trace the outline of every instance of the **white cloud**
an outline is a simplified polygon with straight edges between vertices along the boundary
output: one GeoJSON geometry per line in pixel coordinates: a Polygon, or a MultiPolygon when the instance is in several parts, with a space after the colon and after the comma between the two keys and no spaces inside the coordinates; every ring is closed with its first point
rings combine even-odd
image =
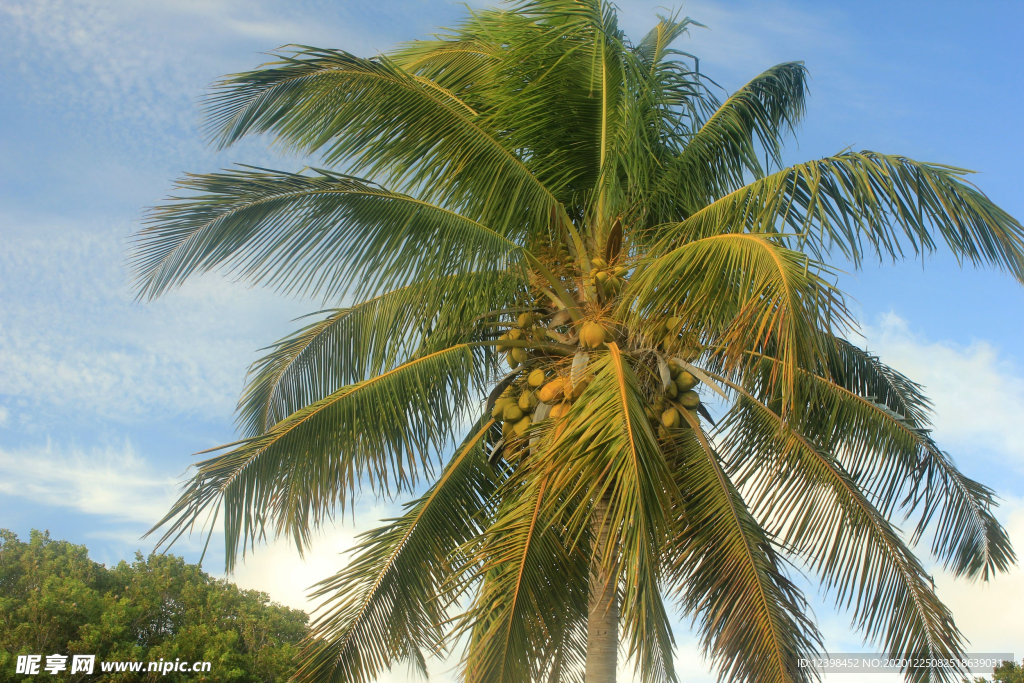
{"type": "Polygon", "coordinates": [[[885,362],[925,386],[926,395],[934,402],[935,435],[940,443],[950,446],[971,457],[992,458],[1020,472],[1024,470],[1024,375],[1020,367],[1000,353],[998,348],[983,340],[978,340],[965,347],[942,341],[929,340],[913,332],[907,322],[891,313],[881,316],[876,324],[865,326],[864,334],[868,341],[868,348],[885,362]]]}
{"type": "Polygon", "coordinates": [[[85,450],[75,447],[63,447],[48,441],[44,445],[17,449],[0,449],[0,491],[9,496],[17,496],[40,504],[73,510],[77,512],[150,525],[166,513],[174,498],[175,479],[156,474],[129,443],[85,450]]]}

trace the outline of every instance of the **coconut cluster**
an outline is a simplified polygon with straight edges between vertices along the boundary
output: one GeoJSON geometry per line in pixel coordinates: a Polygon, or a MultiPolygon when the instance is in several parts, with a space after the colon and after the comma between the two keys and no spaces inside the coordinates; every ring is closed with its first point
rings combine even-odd
{"type": "MultiPolygon", "coordinates": [[[[683,366],[700,356],[700,346],[687,340],[682,332],[683,320],[675,316],[650,321],[642,340],[620,329],[606,327],[599,314],[574,324],[564,311],[547,311],[542,296],[537,292],[536,308],[519,314],[514,323],[498,323],[509,328],[497,340],[497,351],[503,353],[510,369],[517,372],[494,401],[490,416],[502,423],[502,436],[506,443],[506,458],[521,450],[531,424],[541,420],[562,418],[582,395],[590,381],[586,366],[590,351],[602,349],[612,338],[627,348],[636,342],[638,349],[656,347],[661,353],[660,367],[650,366],[645,387],[645,412],[661,439],[670,439],[673,430],[690,429],[697,421],[701,401],[696,389],[700,381],[683,366]],[[553,341],[577,346],[577,353],[561,351],[549,353],[539,348],[553,341]]],[[[628,269],[622,265],[611,266],[602,258],[593,258],[589,278],[575,281],[577,292],[582,285],[592,285],[605,303],[619,294],[626,282],[628,269]]]]}
{"type": "Polygon", "coordinates": [[[607,298],[613,297],[620,292],[625,283],[625,274],[627,269],[623,266],[610,266],[604,259],[596,258],[591,261],[592,267],[589,274],[593,286],[607,298]]]}

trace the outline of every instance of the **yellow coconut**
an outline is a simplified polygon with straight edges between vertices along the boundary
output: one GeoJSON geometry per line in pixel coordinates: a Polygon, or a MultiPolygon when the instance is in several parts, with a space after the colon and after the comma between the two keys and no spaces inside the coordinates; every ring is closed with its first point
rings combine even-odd
{"type": "Polygon", "coordinates": [[[508,351],[506,355],[506,359],[510,368],[515,369],[520,365],[520,361],[517,360],[513,351],[508,351]]]}
{"type": "Polygon", "coordinates": [[[504,421],[513,422],[520,420],[524,415],[524,413],[517,403],[514,403],[506,406],[503,412],[504,421]]]}
{"type": "Polygon", "coordinates": [[[536,406],[538,401],[536,394],[532,391],[526,390],[519,396],[518,405],[524,412],[531,412],[536,406]]]}
{"type": "Polygon", "coordinates": [[[526,348],[518,347],[511,350],[511,355],[518,363],[522,363],[529,359],[529,354],[526,348]]]}
{"type": "Polygon", "coordinates": [[[671,317],[667,319],[666,324],[667,329],[671,331],[678,331],[677,329],[682,322],[681,318],[675,317],[671,317]]]}
{"type": "Polygon", "coordinates": [[[520,328],[528,328],[534,325],[534,316],[531,312],[526,312],[519,315],[517,321],[520,328]]]}
{"type": "MultiPolygon", "coordinates": [[[[506,352],[509,348],[508,346],[498,343],[495,349],[499,352],[506,352]]],[[[498,337],[498,341],[507,340],[509,335],[504,334],[498,337]]]]}
{"type": "Polygon", "coordinates": [[[598,271],[594,276],[594,280],[599,283],[603,285],[607,281],[609,277],[609,273],[606,271],[598,271]]]}
{"type": "Polygon", "coordinates": [[[600,269],[607,268],[608,264],[604,259],[600,258],[594,258],[591,262],[593,267],[600,269]]]}
{"type": "Polygon", "coordinates": [[[587,348],[597,348],[605,341],[607,334],[606,330],[597,322],[591,321],[584,324],[580,332],[580,340],[587,348]]]}
{"type": "Polygon", "coordinates": [[[559,403],[553,406],[552,407],[549,413],[549,417],[552,418],[557,419],[562,417],[568,413],[571,406],[571,404],[562,402],[564,403],[559,403]]]}
{"type": "Polygon", "coordinates": [[[520,329],[513,329],[508,332],[508,338],[514,340],[521,340],[524,336],[524,332],[520,329]]]}
{"type": "Polygon", "coordinates": [[[532,421],[529,416],[524,416],[514,424],[514,431],[516,435],[521,436],[524,434],[529,427],[532,421]]]}
{"type": "Polygon", "coordinates": [[[507,439],[513,432],[513,428],[514,424],[505,420],[502,424],[502,437],[507,439]]]}
{"type": "Polygon", "coordinates": [[[662,425],[667,428],[675,428],[679,426],[681,419],[679,412],[674,408],[669,408],[663,412],[661,418],[662,425]]]}
{"type": "Polygon", "coordinates": [[[696,377],[691,373],[687,371],[681,371],[675,379],[675,383],[678,387],[680,391],[685,392],[691,390],[699,383],[696,377]]]}
{"type": "Polygon", "coordinates": [[[676,384],[673,382],[669,382],[665,388],[665,395],[670,398],[675,398],[678,394],[678,390],[676,384]]]}
{"type": "Polygon", "coordinates": [[[674,379],[684,370],[675,360],[670,360],[667,364],[668,369],[671,377],[674,379]]]}
{"type": "Polygon", "coordinates": [[[495,419],[502,417],[506,407],[517,403],[516,399],[509,397],[503,397],[498,399],[497,399],[491,413],[492,417],[497,418],[495,419]]]}
{"type": "Polygon", "coordinates": [[[678,399],[678,402],[686,408],[691,409],[696,409],[700,404],[700,398],[696,391],[689,390],[681,394],[678,399]]]}
{"type": "Polygon", "coordinates": [[[562,393],[564,388],[562,379],[558,378],[544,385],[540,390],[537,397],[542,401],[549,404],[555,401],[558,396],[562,393]]]}
{"type": "Polygon", "coordinates": [[[545,378],[545,374],[543,370],[538,368],[531,372],[528,377],[528,384],[532,387],[539,387],[544,384],[545,378]]]}

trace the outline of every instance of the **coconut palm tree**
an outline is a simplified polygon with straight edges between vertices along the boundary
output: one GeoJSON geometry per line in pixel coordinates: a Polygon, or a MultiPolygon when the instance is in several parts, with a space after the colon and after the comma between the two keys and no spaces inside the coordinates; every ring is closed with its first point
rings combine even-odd
{"type": "MultiPolygon", "coordinates": [[[[228,565],[270,534],[291,537],[299,550],[362,489],[390,499],[410,498],[400,515],[363,536],[350,562],[316,591],[324,601],[300,670],[302,681],[368,682],[402,659],[424,669],[426,657],[460,649],[464,681],[614,681],[620,648],[643,681],[674,680],[672,610],[695,620],[707,655],[727,681],[783,682],[812,677],[797,659],[822,647],[802,594],[790,579],[794,567],[817,578],[866,638],[895,656],[956,657],[964,642],[911,546],[923,538],[936,560],[956,576],[986,579],[1016,562],[1006,535],[993,515],[993,491],[965,477],[929,435],[929,403],[919,386],[848,340],[856,330],[829,258],[854,264],[929,253],[943,242],[959,259],[1000,268],[1024,282],[1024,228],[966,180],[962,169],[867,151],[850,151],[786,168],[781,161],[783,141],[805,113],[806,73],[802,63],[777,64],[722,101],[693,58],[670,47],[694,21],[667,15],[638,43],[627,40],[605,0],[533,0],[470,14],[457,28],[373,58],[302,46],[282,49],[271,64],[220,80],[207,101],[210,138],[220,147],[266,132],[281,149],[314,156],[321,167],[290,173],[251,167],[183,178],[179,195],[153,209],[132,250],[138,296],[156,298],[192,275],[212,271],[332,304],[254,364],[237,412],[242,438],[202,461],[163,521],[163,544],[222,515],[228,565]]],[[[952,678],[958,671],[908,667],[912,680],[952,678]]]]}

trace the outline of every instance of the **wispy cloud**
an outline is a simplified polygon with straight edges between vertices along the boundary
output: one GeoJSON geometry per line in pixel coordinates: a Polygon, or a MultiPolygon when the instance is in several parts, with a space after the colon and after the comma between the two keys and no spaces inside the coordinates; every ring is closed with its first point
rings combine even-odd
{"type": "Polygon", "coordinates": [[[0,489],[5,495],[25,498],[37,503],[119,521],[134,522],[150,525],[164,514],[173,500],[175,479],[157,474],[129,442],[84,450],[75,446],[64,446],[47,440],[43,445],[14,449],[0,449],[0,489]]]}

